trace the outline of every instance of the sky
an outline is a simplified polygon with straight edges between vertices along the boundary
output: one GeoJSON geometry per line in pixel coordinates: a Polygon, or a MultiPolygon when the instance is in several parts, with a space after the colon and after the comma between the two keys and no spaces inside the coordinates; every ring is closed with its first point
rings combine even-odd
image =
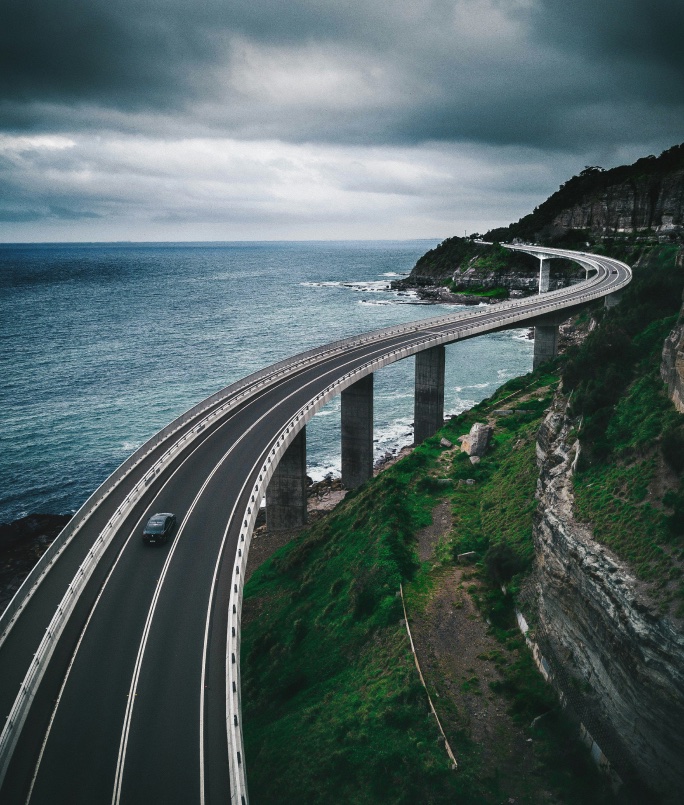
{"type": "Polygon", "coordinates": [[[625,164],[684,141],[684,2],[677,0],[225,0],[0,0],[0,242],[373,239],[443,238],[505,225],[529,212],[584,166],[625,164]]]}

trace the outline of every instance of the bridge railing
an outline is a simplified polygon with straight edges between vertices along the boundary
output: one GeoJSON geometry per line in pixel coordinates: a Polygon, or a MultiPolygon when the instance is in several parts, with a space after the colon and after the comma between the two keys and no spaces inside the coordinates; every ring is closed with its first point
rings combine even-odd
{"type": "MultiPolygon", "coordinates": [[[[8,604],[0,617],[0,644],[4,640],[20,613],[47,573],[94,512],[122,481],[158,448],[194,420],[208,413],[216,406],[233,399],[241,402],[271,384],[301,371],[326,356],[330,356],[353,347],[423,329],[469,317],[470,312],[444,315],[402,325],[397,325],[338,340],[320,347],[316,347],[262,369],[222,389],[191,408],[155,434],[121,464],[91,495],[75,514],[36,564],[8,604]]],[[[524,300],[500,303],[503,308],[519,306],[524,300]]],[[[549,298],[567,293],[567,288],[547,294],[549,298]]],[[[595,284],[598,278],[594,277],[580,284],[587,285],[595,284]]]]}
{"type": "MultiPolygon", "coordinates": [[[[449,320],[457,326],[438,334],[430,334],[411,345],[393,349],[344,374],[304,404],[283,428],[267,450],[251,492],[242,520],[230,591],[226,649],[226,716],[231,784],[231,801],[243,805],[248,804],[248,795],[242,726],[240,672],[241,610],[249,548],[260,504],[279,461],[296,436],[313,416],[334,397],[363,377],[385,366],[430,347],[471,337],[496,329],[489,323],[469,326],[444,317],[438,320],[443,324],[449,320]]],[[[528,312],[514,310],[521,305],[508,305],[501,315],[494,319],[494,324],[504,327],[530,317],[528,312]]],[[[558,296],[568,297],[567,288],[546,294],[541,309],[550,311],[560,309],[558,296]]],[[[572,301],[572,305],[588,302],[601,297],[605,292],[588,290],[572,301]]]]}
{"type": "MultiPolygon", "coordinates": [[[[93,543],[63,597],[33,659],[0,737],[0,785],[37,688],[61,632],[95,566],[111,543],[120,525],[165,466],[201,434],[207,426],[271,383],[304,369],[326,356],[397,335],[427,330],[438,325],[453,324],[453,328],[421,338],[411,345],[388,351],[343,376],[310,400],[279,434],[263,466],[244,519],[244,529],[241,533],[230,604],[228,678],[227,716],[232,769],[237,775],[235,782],[246,801],[247,794],[242,743],[239,674],[239,623],[244,575],[249,544],[261,498],[280,458],[291,441],[316,411],[356,380],[384,366],[434,345],[448,343],[529,319],[530,300],[501,303],[497,308],[501,315],[485,323],[468,326],[472,314],[441,316],[397,327],[391,327],[331,343],[277,363],[227,387],[191,409],[155,435],[121,465],[88,500],[56,540],[13,599],[0,620],[3,640],[28,599],[69,542],[101,503],[132,470],[161,444],[194,419],[199,420],[173,443],[131,489],[93,543]]],[[[535,313],[579,304],[605,295],[605,289],[596,288],[598,277],[575,285],[573,295],[565,289],[545,294],[543,305],[536,296],[535,313]],[[580,287],[587,290],[577,296],[580,287]]],[[[626,285],[630,279],[628,266],[627,275],[612,291],[626,285]]]]}

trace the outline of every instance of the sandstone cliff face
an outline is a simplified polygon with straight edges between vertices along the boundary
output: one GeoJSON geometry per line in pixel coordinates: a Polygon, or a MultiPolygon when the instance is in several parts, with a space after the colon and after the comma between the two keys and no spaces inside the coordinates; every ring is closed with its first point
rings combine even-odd
{"type": "Polygon", "coordinates": [[[605,234],[649,229],[663,234],[681,229],[684,224],[684,171],[680,170],[665,176],[645,175],[607,188],[600,193],[584,199],[579,203],[559,213],[553,220],[554,226],[564,229],[587,229],[605,234]]]}
{"type": "Polygon", "coordinates": [[[668,393],[675,407],[680,413],[684,413],[684,324],[681,324],[672,331],[665,342],[662,355],[661,372],[661,377],[668,387],[668,393]]]}
{"type": "MultiPolygon", "coordinates": [[[[528,293],[534,293],[538,292],[539,276],[538,266],[527,272],[512,270],[504,272],[496,271],[489,271],[485,272],[477,268],[469,267],[462,271],[456,271],[453,275],[453,279],[460,290],[466,291],[477,288],[490,289],[501,287],[514,291],[520,291],[528,293]]],[[[549,290],[555,290],[566,287],[579,281],[585,277],[584,271],[573,269],[552,270],[549,285],[549,290]]]]}
{"type": "MultiPolygon", "coordinates": [[[[668,387],[668,393],[675,407],[680,413],[684,413],[684,305],[678,324],[665,341],[662,354],[661,369],[661,377],[668,387]]],[[[679,250],[676,261],[676,266],[680,268],[684,265],[684,250],[679,250]]]]}
{"type": "Polygon", "coordinates": [[[536,557],[536,639],[550,668],[551,676],[615,769],[624,778],[630,776],[630,766],[651,789],[660,792],[668,802],[676,802],[684,784],[684,635],[639,592],[639,584],[626,565],[593,539],[590,527],[577,521],[573,513],[572,473],[578,447],[569,436],[572,424],[565,414],[566,401],[560,395],[539,431],[537,450],[540,473],[537,492],[540,503],[534,529],[536,557]]]}

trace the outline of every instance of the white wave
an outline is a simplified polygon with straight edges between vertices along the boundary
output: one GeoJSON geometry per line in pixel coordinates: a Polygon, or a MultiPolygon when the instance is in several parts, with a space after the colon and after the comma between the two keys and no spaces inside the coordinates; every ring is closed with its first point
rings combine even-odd
{"type": "Polygon", "coordinates": [[[341,473],[341,466],[340,462],[331,460],[329,461],[324,460],[307,467],[307,475],[316,483],[324,479],[326,475],[332,474],[333,477],[340,477],[341,473]]]}
{"type": "Polygon", "coordinates": [[[514,333],[511,337],[513,340],[527,342],[525,343],[533,344],[533,340],[534,339],[530,338],[528,330],[524,330],[520,331],[511,331],[514,333]]]}
{"type": "Polygon", "coordinates": [[[385,272],[380,275],[380,276],[393,277],[408,276],[407,272],[402,274],[401,273],[393,272],[385,272]]]}
{"type": "Polygon", "coordinates": [[[460,414],[468,410],[474,406],[477,401],[473,399],[466,399],[460,398],[453,402],[452,402],[449,408],[445,413],[446,417],[460,414]]]}
{"type": "Polygon", "coordinates": [[[374,458],[376,459],[384,455],[388,452],[395,452],[407,445],[413,444],[413,427],[410,419],[402,418],[376,428],[374,435],[374,458]]]}
{"type": "Polygon", "coordinates": [[[467,389],[481,389],[488,388],[492,383],[481,383],[479,384],[468,385],[462,386],[455,386],[453,390],[459,393],[467,389]]]}
{"type": "MultiPolygon", "coordinates": [[[[384,390],[383,391],[380,398],[384,401],[393,400],[413,400],[414,396],[414,392],[413,389],[402,389],[400,388],[392,391],[384,390]]],[[[379,399],[380,395],[378,395],[379,399]]]]}
{"type": "Polygon", "coordinates": [[[124,441],[121,445],[121,450],[127,453],[131,453],[138,449],[141,445],[141,443],[137,442],[128,441],[124,441]]]}
{"type": "Polygon", "coordinates": [[[391,289],[388,283],[383,281],[359,281],[357,282],[343,282],[341,286],[357,292],[372,292],[374,293],[386,291],[390,291],[391,289]]]}

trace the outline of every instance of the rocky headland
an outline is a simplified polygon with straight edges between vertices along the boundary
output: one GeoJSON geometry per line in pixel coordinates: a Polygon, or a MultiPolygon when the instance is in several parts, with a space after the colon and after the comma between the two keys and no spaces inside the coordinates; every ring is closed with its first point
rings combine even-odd
{"type": "MultiPolygon", "coordinates": [[[[507,227],[493,230],[483,236],[487,242],[540,242],[550,246],[566,246],[570,248],[604,250],[616,238],[632,237],[635,242],[681,243],[684,238],[684,144],[669,149],[659,156],[648,156],[633,164],[605,170],[597,166],[590,166],[564,184],[532,213],[507,227]]],[[[447,239],[421,257],[406,278],[392,283],[392,287],[399,290],[414,289],[424,301],[439,303],[476,304],[536,293],[539,262],[533,257],[495,247],[477,245],[478,235],[447,239]]],[[[584,275],[573,263],[553,260],[551,264],[551,291],[581,280],[584,275]]]]}
{"type": "Polygon", "coordinates": [[[510,241],[515,238],[541,241],[550,244],[577,240],[577,234],[589,241],[628,234],[656,238],[661,242],[681,239],[684,233],[684,143],[672,147],[658,156],[651,155],[638,160],[634,163],[606,170],[598,166],[589,166],[566,182],[551,196],[531,213],[508,227],[490,231],[486,237],[490,240],[510,241]]]}

